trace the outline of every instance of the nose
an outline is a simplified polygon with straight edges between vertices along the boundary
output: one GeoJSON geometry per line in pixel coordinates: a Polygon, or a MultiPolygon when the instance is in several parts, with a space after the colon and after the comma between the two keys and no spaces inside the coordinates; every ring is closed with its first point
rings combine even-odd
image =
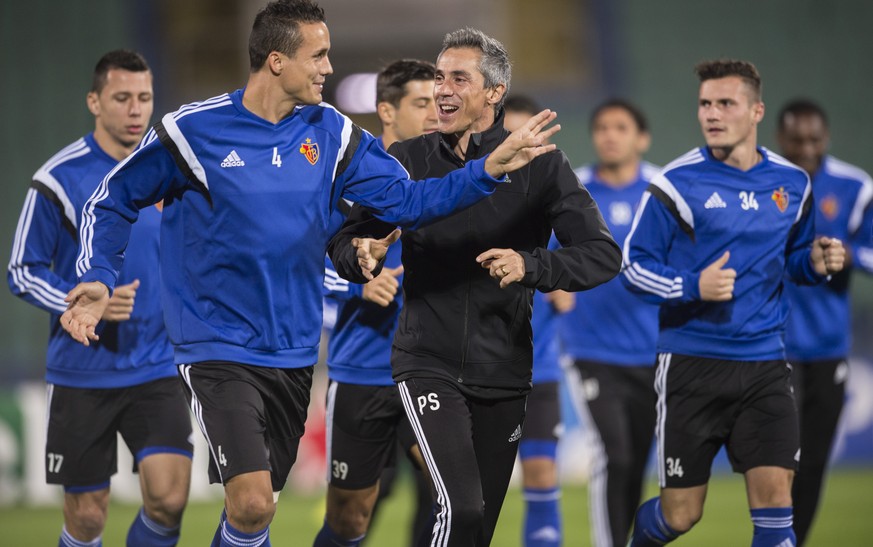
{"type": "Polygon", "coordinates": [[[130,116],[135,117],[140,116],[142,112],[142,103],[137,97],[132,98],[129,112],[130,116]]]}
{"type": "Polygon", "coordinates": [[[326,55],[325,57],[325,66],[323,72],[323,73],[326,76],[334,73],[332,66],[332,65],[328,57],[326,55]]]}

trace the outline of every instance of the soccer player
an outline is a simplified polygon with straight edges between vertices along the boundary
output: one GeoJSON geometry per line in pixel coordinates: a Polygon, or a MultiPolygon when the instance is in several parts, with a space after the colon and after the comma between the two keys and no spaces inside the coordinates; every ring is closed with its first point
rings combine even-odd
{"type": "MultiPolygon", "coordinates": [[[[646,465],[652,444],[655,420],[654,368],[658,330],[658,306],[641,299],[627,290],[618,278],[579,295],[576,308],[561,320],[561,339],[574,364],[568,375],[570,389],[575,405],[586,417],[593,430],[593,454],[589,490],[589,518],[593,545],[600,547],[622,546],[626,544],[636,509],[640,502],[646,465]]],[[[617,241],[625,241],[643,193],[659,168],[641,159],[651,143],[648,124],[643,112],[635,105],[625,100],[613,99],[598,105],[590,116],[590,129],[597,160],[595,164],[577,169],[576,174],[602,209],[608,227],[617,241]]]]}
{"type": "Polygon", "coordinates": [[[67,294],[68,309],[61,317],[62,327],[85,346],[100,338],[95,330],[116,284],[131,228],[140,210],[163,199],[161,274],[164,317],[192,410],[210,447],[210,479],[225,486],[225,509],[212,544],[217,545],[267,545],[277,497],[293,464],[303,430],[322,323],[322,286],[331,215],[343,197],[374,209],[378,216],[395,225],[417,226],[479,201],[501,184],[503,176],[555,147],[540,144],[561,126],[545,127],[556,115],[545,110],[490,155],[441,179],[414,183],[401,165],[383,151],[374,138],[322,100],[322,88],[332,70],[329,58],[330,38],[321,7],[307,0],[280,0],[266,5],[255,18],[249,42],[251,72],[244,88],[168,113],[150,130],[139,149],[107,176],[84,206],[80,228],[81,248],[77,264],[80,283],[67,294]]]}
{"type": "Polygon", "coordinates": [[[816,234],[835,238],[847,243],[847,268],[824,283],[812,286],[785,285],[785,295],[791,306],[785,338],[787,358],[793,367],[794,391],[800,418],[801,460],[792,488],[794,507],[794,525],[798,546],[803,544],[811,527],[818,503],[830,452],[844,400],[851,332],[849,301],[849,285],[852,268],[873,273],[873,242],[870,235],[873,222],[873,182],[867,173],[828,154],[829,134],[826,113],[817,103],[802,99],[789,102],[779,111],[777,141],[784,156],[804,169],[812,180],[816,234]]]}
{"type": "MultiPolygon", "coordinates": [[[[523,496],[525,503],[525,516],[521,533],[524,547],[550,547],[560,545],[563,537],[560,509],[560,492],[556,456],[561,427],[559,384],[563,375],[560,365],[561,345],[558,336],[559,316],[571,310],[575,304],[575,293],[559,290],[546,293],[535,291],[531,319],[533,355],[532,389],[528,396],[525,423],[518,450],[522,468],[523,496]]],[[[542,109],[531,97],[514,95],[505,98],[503,127],[511,133],[542,109]]],[[[549,242],[550,251],[560,247],[553,234],[549,242]]]]}
{"type": "MultiPolygon", "coordinates": [[[[583,290],[616,276],[620,254],[589,194],[580,187],[563,153],[543,155],[525,168],[508,172],[509,181],[480,203],[432,225],[403,232],[404,304],[395,335],[391,358],[393,374],[429,470],[438,500],[431,545],[489,545],[515,460],[524,420],[526,396],[530,388],[532,359],[530,309],[534,290],[583,290]],[[553,229],[562,248],[552,251],[546,248],[553,229]]],[[[435,92],[440,132],[392,145],[391,151],[414,177],[441,176],[461,166],[469,165],[513,137],[503,128],[503,100],[510,84],[510,63],[504,46],[478,30],[467,28],[447,34],[436,64],[435,92]]],[[[377,272],[387,242],[377,239],[391,232],[394,226],[371,218],[361,208],[353,208],[345,227],[330,243],[331,256],[339,274],[356,283],[377,272]]]]}
{"type": "MultiPolygon", "coordinates": [[[[330,338],[327,361],[330,382],[327,399],[328,487],[325,522],[315,541],[315,546],[354,545],[363,541],[378,499],[382,498],[386,477],[394,477],[382,471],[393,466],[398,442],[417,468],[426,469],[391,374],[390,348],[403,298],[398,290],[403,271],[399,245],[393,245],[388,249],[382,273],[367,284],[355,284],[338,277],[328,259],[325,278],[325,296],[337,302],[337,321],[330,338]]],[[[435,131],[437,127],[436,109],[433,96],[434,80],[434,64],[417,60],[399,60],[390,64],[378,74],[376,89],[376,110],[384,132],[378,142],[385,149],[395,142],[435,131]]],[[[419,510],[425,514],[421,520],[427,523],[432,512],[431,495],[426,481],[415,481],[424,485],[419,510]]],[[[416,544],[417,534],[414,530],[411,545],[416,544]]]]}
{"type": "Polygon", "coordinates": [[[626,241],[622,280],[633,290],[661,305],[656,376],[657,410],[656,426],[660,495],[643,503],[637,512],[631,546],[663,545],[689,530],[701,517],[713,457],[725,445],[734,470],[744,474],[754,532],[753,547],[793,545],[791,486],[799,451],[797,412],[791,390],[790,369],[785,360],[782,337],[787,309],[782,294],[784,273],[799,283],[816,283],[842,269],[845,252],[839,240],[827,237],[814,238],[810,180],[803,170],[757,144],[757,127],[764,115],[759,72],[752,63],[733,60],[706,61],[695,67],[699,80],[698,118],[706,144],[676,159],[655,176],[643,198],[626,241]]]}
{"type": "Polygon", "coordinates": [[[76,282],[75,262],[79,244],[79,211],[109,171],[133,152],[146,131],[153,108],[152,74],[146,62],[137,52],[119,50],[108,52],[97,62],[86,104],[96,120],[94,131],[59,151],[35,173],[19,220],[7,277],[12,293],[51,314],[46,373],[48,400],[47,411],[46,482],[64,485],[64,526],[59,546],[99,546],[107,516],[111,476],[116,472],[117,434],[121,434],[134,458],[134,471],[139,473],[143,504],[127,535],[128,546],[176,546],[189,488],[192,451],[190,420],[161,313],[158,266],[160,211],[154,206],[144,209],[132,227],[127,261],[119,274],[116,289],[103,314],[99,342],[87,348],[76,343],[60,327],[58,319],[67,307],[63,298],[76,282]]]}

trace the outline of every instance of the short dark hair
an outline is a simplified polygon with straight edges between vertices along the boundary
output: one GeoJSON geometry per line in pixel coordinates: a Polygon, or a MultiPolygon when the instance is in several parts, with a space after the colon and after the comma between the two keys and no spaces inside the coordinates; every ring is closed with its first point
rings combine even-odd
{"type": "Polygon", "coordinates": [[[538,114],[542,109],[538,103],[531,97],[524,95],[515,95],[506,97],[503,107],[505,111],[526,113],[532,116],[538,114]]]}
{"type": "Polygon", "coordinates": [[[434,81],[435,69],[433,62],[412,59],[402,59],[393,62],[386,66],[377,76],[376,93],[376,103],[386,102],[397,107],[407,92],[405,86],[408,82],[421,80],[434,81]]]}
{"type": "Polygon", "coordinates": [[[828,119],[825,110],[817,103],[809,99],[803,98],[797,98],[788,102],[780,109],[777,119],[777,126],[780,131],[784,130],[788,116],[817,116],[821,119],[825,127],[828,127],[828,119]]]}
{"type": "Polygon", "coordinates": [[[484,85],[485,89],[495,87],[501,83],[505,86],[504,94],[499,103],[495,105],[495,111],[499,111],[507,94],[509,93],[511,80],[511,65],[507,51],[504,45],[499,41],[474,28],[467,27],[446,34],[443,43],[439,56],[449,49],[462,48],[468,48],[475,49],[481,52],[481,57],[478,67],[484,78],[484,85]]]}
{"type": "Polygon", "coordinates": [[[594,108],[589,119],[589,130],[593,130],[598,119],[603,112],[610,109],[621,109],[627,112],[631,116],[640,132],[648,134],[649,128],[648,120],[642,110],[634,104],[624,99],[616,98],[604,101],[594,108]]]}
{"type": "Polygon", "coordinates": [[[109,52],[103,55],[98,61],[94,69],[91,88],[91,92],[100,93],[107,82],[107,76],[109,71],[115,69],[120,69],[132,72],[140,72],[149,71],[150,69],[145,59],[138,53],[130,50],[122,49],[118,49],[109,52]]]}
{"type": "Polygon", "coordinates": [[[754,91],[756,100],[760,101],[762,96],[763,88],[761,77],[755,65],[747,61],[731,59],[720,59],[716,60],[704,61],[696,65],[694,69],[701,83],[708,80],[717,79],[733,76],[739,77],[754,91]]]}
{"type": "Polygon", "coordinates": [[[324,10],[315,3],[309,0],[278,0],[268,4],[256,15],[249,39],[250,70],[254,72],[262,68],[270,52],[277,51],[289,57],[293,57],[303,40],[298,26],[302,23],[317,23],[325,21],[324,10]]]}

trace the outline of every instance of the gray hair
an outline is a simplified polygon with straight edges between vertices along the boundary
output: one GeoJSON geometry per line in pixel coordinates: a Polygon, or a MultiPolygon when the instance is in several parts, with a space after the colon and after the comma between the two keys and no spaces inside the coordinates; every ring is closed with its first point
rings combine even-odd
{"type": "Polygon", "coordinates": [[[495,105],[495,111],[499,111],[505,99],[509,92],[511,79],[511,65],[507,51],[502,43],[477,29],[467,27],[446,34],[444,38],[442,48],[438,57],[442,55],[446,50],[456,48],[468,48],[480,50],[482,56],[478,67],[484,78],[484,88],[492,88],[502,83],[505,87],[505,91],[499,103],[495,105]]]}

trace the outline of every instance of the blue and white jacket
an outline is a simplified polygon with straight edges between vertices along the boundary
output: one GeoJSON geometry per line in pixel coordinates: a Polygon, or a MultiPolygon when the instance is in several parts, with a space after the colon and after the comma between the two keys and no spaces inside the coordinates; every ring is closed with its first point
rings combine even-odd
{"type": "MultiPolygon", "coordinates": [[[[873,274],[873,195],[873,181],[865,171],[828,155],[811,181],[815,200],[815,232],[817,236],[826,236],[840,239],[851,254],[853,267],[873,274]]],[[[846,357],[849,353],[851,338],[849,284],[852,268],[847,268],[824,283],[812,286],[799,286],[793,283],[785,283],[785,293],[790,305],[785,341],[788,360],[797,363],[846,357]]]]}
{"type": "Polygon", "coordinates": [[[58,320],[67,307],[64,297],[76,284],[75,262],[79,246],[79,212],[101,180],[118,162],[103,151],[90,133],[58,152],[35,173],[19,219],[8,270],[8,283],[13,294],[50,313],[46,379],[49,383],[78,388],[121,388],[176,375],[171,348],[163,323],[160,304],[159,237],[161,214],[155,207],[148,207],[141,212],[137,221],[129,228],[130,242],[126,250],[127,258],[118,276],[119,285],[141,280],[130,320],[116,323],[101,323],[98,328],[101,340],[86,347],[73,340],[61,327],[58,320]]]}
{"type": "MultiPolygon", "coordinates": [[[[618,277],[595,288],[576,294],[576,307],[560,319],[560,330],[565,352],[575,360],[586,360],[618,366],[653,366],[655,362],[658,331],[658,306],[642,299],[629,291],[618,277]]],[[[642,162],[635,181],[618,189],[606,184],[597,178],[595,166],[586,166],[576,170],[577,176],[599,206],[609,229],[616,241],[623,242],[629,233],[634,215],[639,206],[643,193],[660,168],[647,162],[642,162]]]]}
{"type": "Polygon", "coordinates": [[[783,337],[788,306],[782,296],[784,272],[799,283],[815,283],[823,280],[812,268],[809,256],[814,233],[811,186],[806,173],[780,156],[762,147],[757,148],[763,160],[745,172],[715,159],[705,146],[691,151],[669,164],[652,181],[643,197],[624,247],[623,280],[630,289],[661,305],[658,351],[719,359],[746,361],[784,359],[783,337]],[[730,250],[730,258],[725,267],[735,269],[737,273],[732,300],[724,302],[700,301],[699,286],[700,272],[723,255],[730,250]]]}
{"type": "Polygon", "coordinates": [[[402,166],[380,147],[377,140],[327,104],[301,107],[275,125],[253,114],[242,105],[243,89],[190,105],[165,116],[145,138],[143,145],[107,176],[83,209],[81,228],[82,247],[76,267],[81,281],[100,281],[112,289],[116,282],[130,230],[139,210],[164,198],[165,205],[161,236],[164,317],[178,364],[222,360],[269,367],[292,368],[308,366],[316,363],[322,322],[322,292],[325,252],[331,232],[330,217],[342,197],[370,208],[378,217],[399,226],[419,226],[469,205],[491,193],[499,182],[484,172],[484,158],[438,180],[411,182],[402,166]]]}

